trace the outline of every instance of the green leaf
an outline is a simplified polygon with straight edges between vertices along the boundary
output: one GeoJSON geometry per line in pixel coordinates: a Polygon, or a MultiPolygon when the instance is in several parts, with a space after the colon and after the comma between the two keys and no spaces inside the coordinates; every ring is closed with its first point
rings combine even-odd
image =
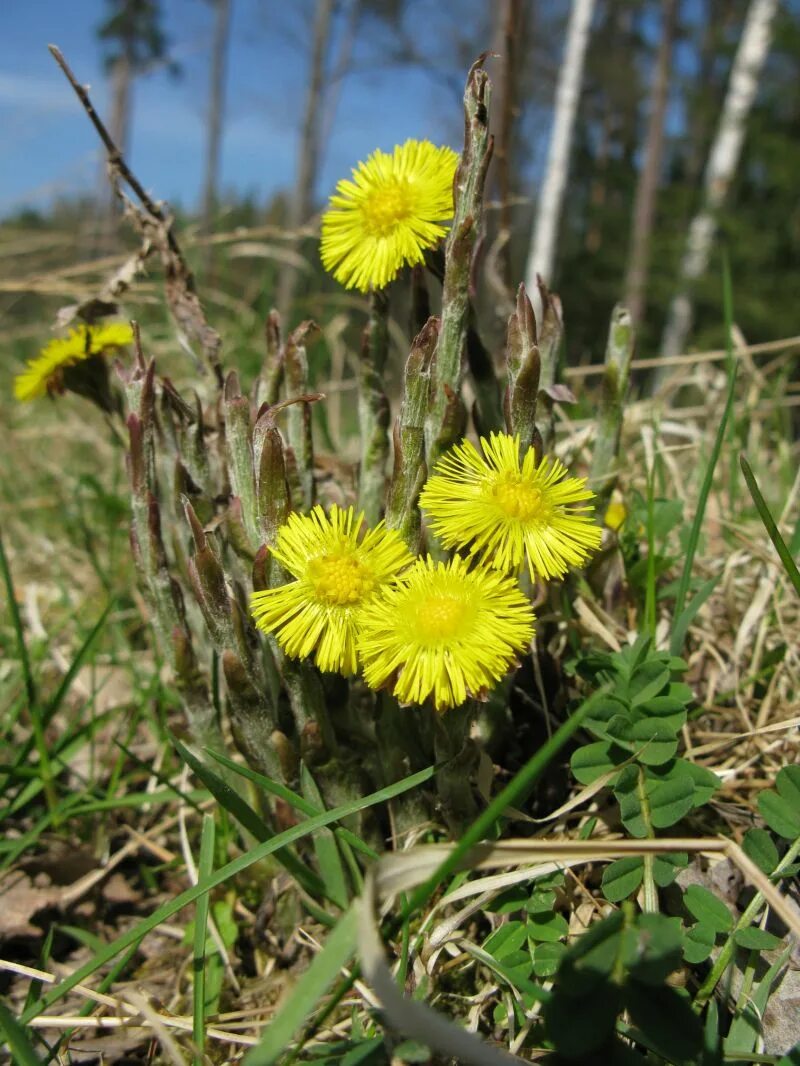
{"type": "Polygon", "coordinates": [[[613,791],[619,805],[621,821],[633,836],[641,838],[646,837],[649,831],[647,823],[644,817],[641,804],[639,776],[640,772],[638,767],[633,764],[624,768],[619,774],[613,787],[613,791]]]}
{"type": "Polygon", "coordinates": [[[638,760],[645,765],[655,766],[664,764],[672,759],[677,749],[678,739],[673,729],[661,720],[643,719],[634,723],[632,730],[632,739],[636,747],[636,755],[638,760]]]}
{"type": "Polygon", "coordinates": [[[786,765],[779,771],[776,779],[777,791],[796,811],[800,812],[800,765],[786,765]]]}
{"type": "Polygon", "coordinates": [[[528,914],[535,914],[548,913],[553,910],[556,899],[555,891],[549,890],[533,892],[525,904],[525,909],[528,914]]]}
{"type": "Polygon", "coordinates": [[[590,710],[584,724],[587,729],[602,738],[607,738],[606,726],[615,716],[620,715],[626,717],[629,709],[627,704],[611,695],[604,693],[600,693],[590,699],[590,710]]]}
{"type": "Polygon", "coordinates": [[[355,952],[357,936],[357,909],[351,905],[328,935],[322,950],[314,956],[307,970],[303,973],[282,1005],[281,1010],[275,1013],[265,1031],[261,1042],[248,1053],[244,1060],[245,1066],[272,1066],[284,1057],[289,1043],[322,997],[332,986],[355,952]]]}
{"type": "Polygon", "coordinates": [[[429,1048],[415,1040],[406,1040],[393,1049],[393,1057],[400,1063],[414,1064],[431,1062],[431,1053],[429,1048]]]}
{"type": "Polygon", "coordinates": [[[700,1022],[686,1001],[673,989],[667,986],[656,987],[641,985],[633,979],[625,985],[624,996],[625,1004],[632,1021],[661,1056],[671,1062],[683,1063],[693,1060],[701,1051],[703,1039],[703,1030],[700,1022]]]}
{"type": "Polygon", "coordinates": [[[770,790],[761,793],[758,798],[758,805],[759,811],[764,820],[771,829],[780,836],[790,840],[796,839],[800,834],[800,807],[793,807],[788,800],[774,791],[770,790]]]}
{"type": "Polygon", "coordinates": [[[638,714],[648,718],[657,720],[674,733],[679,732],[687,720],[687,710],[684,702],[668,694],[663,696],[657,696],[637,708],[638,714]]]}
{"type": "Polygon", "coordinates": [[[630,697],[631,707],[636,708],[645,704],[651,699],[661,694],[664,689],[669,685],[671,673],[669,667],[657,659],[651,659],[644,662],[635,672],[629,683],[628,689],[630,697]]]}
{"type": "Polygon", "coordinates": [[[677,759],[672,766],[660,773],[661,768],[648,768],[646,772],[647,783],[646,787],[650,805],[650,816],[653,828],[667,828],[681,819],[693,806],[694,785],[691,775],[681,765],[677,759]]]}
{"type": "Polygon", "coordinates": [[[768,931],[753,926],[735,931],[734,940],[739,947],[749,950],[766,951],[781,947],[782,943],[781,939],[768,931]]]}
{"type": "MultiPolygon", "coordinates": [[[[565,994],[560,985],[556,985],[555,993],[545,1005],[543,1011],[547,1035],[561,1056],[571,1060],[588,1061],[592,1052],[601,1048],[609,1039],[613,1033],[621,1003],[621,992],[614,984],[603,982],[593,989],[591,994],[577,1001],[569,994],[565,994]]],[[[561,970],[555,979],[558,983],[561,970]]]]}
{"type": "Polygon", "coordinates": [[[656,884],[662,888],[666,887],[674,881],[679,871],[688,865],[688,853],[668,853],[663,855],[654,855],[653,860],[653,876],[656,884]]]}
{"type": "Polygon", "coordinates": [[[488,936],[482,946],[485,951],[497,960],[501,961],[521,948],[527,938],[526,924],[520,920],[506,922],[488,936]]]}
{"type": "Polygon", "coordinates": [[[568,950],[559,971],[558,979],[561,990],[572,997],[581,997],[607,981],[615,967],[622,946],[621,933],[624,922],[624,916],[621,910],[592,925],[568,950]]]}
{"type": "Polygon", "coordinates": [[[731,914],[725,904],[707,889],[699,885],[689,885],[684,894],[684,904],[693,917],[718,933],[728,932],[733,926],[734,922],[731,914]]]}
{"type": "Polygon", "coordinates": [[[638,760],[647,765],[660,765],[671,760],[677,749],[678,739],[674,731],[660,720],[643,717],[632,718],[617,715],[608,722],[607,735],[621,747],[635,754],[638,760]]]}
{"type": "Polygon", "coordinates": [[[684,759],[675,760],[691,777],[694,785],[692,804],[693,808],[701,806],[708,802],[720,785],[720,781],[716,774],[704,767],[684,759]]]}
{"type": "Polygon", "coordinates": [[[528,937],[535,942],[552,942],[560,940],[567,935],[569,928],[567,920],[560,914],[547,914],[533,914],[528,920],[526,928],[528,937]]]}
{"type": "MultiPolygon", "coordinates": [[[[677,822],[692,807],[693,785],[691,776],[681,765],[680,759],[661,767],[647,767],[644,771],[644,790],[649,810],[649,819],[652,827],[665,828],[677,822]]],[[[620,817],[631,835],[642,838],[648,835],[649,829],[646,814],[642,807],[642,785],[639,778],[640,770],[635,766],[628,766],[620,772],[613,789],[620,807],[620,817]]]]}
{"type": "Polygon", "coordinates": [[[657,913],[644,913],[639,916],[636,922],[626,929],[623,938],[624,945],[622,958],[631,978],[650,986],[660,986],[670,974],[680,967],[682,958],[683,935],[680,919],[668,917],[657,913]]]}
{"type": "Polygon", "coordinates": [[[722,1062],[719,1020],[719,1011],[715,1000],[711,998],[707,1007],[704,1028],[704,1053],[702,1061],[703,1066],[721,1066],[722,1062]]]}
{"type": "Polygon", "coordinates": [[[383,1052],[385,1046],[383,1037],[379,1036],[359,1042],[357,1046],[350,1049],[341,1060],[338,1066],[378,1066],[386,1061],[383,1052]]]}
{"type": "Polygon", "coordinates": [[[589,784],[610,771],[626,758],[626,753],[607,741],[597,741],[581,747],[574,752],[570,761],[572,773],[580,784],[589,784]]]}
{"type": "Polygon", "coordinates": [[[535,975],[540,978],[550,978],[556,973],[566,951],[566,946],[559,941],[538,943],[533,949],[533,970],[535,975]]]}
{"type": "Polygon", "coordinates": [[[754,828],[747,831],[742,841],[742,847],[745,853],[764,874],[771,874],[779,862],[779,854],[776,846],[770,834],[762,828],[754,828]]]}
{"type": "Polygon", "coordinates": [[[526,907],[530,897],[529,892],[525,885],[515,885],[501,893],[486,905],[486,910],[501,915],[512,913],[521,910],[526,907]]]}
{"type": "Polygon", "coordinates": [[[643,878],[644,866],[642,858],[638,856],[628,856],[610,863],[604,870],[601,885],[604,896],[610,902],[619,902],[638,890],[643,878]]]}
{"type": "Polygon", "coordinates": [[[710,957],[716,941],[717,933],[711,926],[698,922],[684,931],[683,954],[687,963],[698,964],[703,962],[710,957]]]}

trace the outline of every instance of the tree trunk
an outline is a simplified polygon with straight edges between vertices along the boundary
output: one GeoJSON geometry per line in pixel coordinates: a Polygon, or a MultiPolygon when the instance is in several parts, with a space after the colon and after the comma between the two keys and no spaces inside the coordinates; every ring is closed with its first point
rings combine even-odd
{"type": "Polygon", "coordinates": [[[651,108],[647,129],[642,167],[639,175],[635,195],[631,239],[625,288],[624,303],[630,314],[634,329],[639,325],[643,315],[649,267],[650,248],[656,199],[660,179],[664,137],[664,122],[668,98],[672,53],[678,10],[678,0],[662,0],[661,33],[653,82],[651,108]]]}
{"type": "Polygon", "coordinates": [[[570,151],[583,75],[585,55],[589,38],[595,0],[573,0],[567,35],[567,41],[556,92],[554,117],[543,184],[541,190],[526,271],[526,287],[532,299],[538,292],[537,275],[541,275],[548,284],[552,279],[556,242],[568,172],[570,151]]]}
{"type": "Polygon", "coordinates": [[[777,0],[751,0],[747,16],[734,61],[722,112],[705,171],[702,206],[691,222],[679,273],[678,290],[670,305],[661,345],[661,356],[672,356],[683,353],[691,327],[693,314],[691,291],[694,284],[704,273],[707,267],[716,227],[716,216],[723,205],[739,161],[748,116],[755,98],[762,69],[769,49],[772,27],[777,8],[777,0]]]}
{"type": "Polygon", "coordinates": [[[127,153],[129,134],[131,99],[132,65],[128,55],[122,54],[114,64],[112,74],[112,106],[110,120],[110,134],[117,148],[124,157],[127,153]]]}
{"type": "MultiPolygon", "coordinates": [[[[129,136],[133,75],[133,67],[129,57],[123,53],[115,62],[111,70],[111,107],[108,126],[111,138],[123,157],[127,156],[129,136]]],[[[100,209],[98,213],[96,227],[92,238],[93,254],[104,254],[113,240],[120,208],[117,198],[109,182],[106,157],[104,152],[99,177],[100,186],[99,197],[100,209]]]]}
{"type": "MultiPolygon", "coordinates": [[[[317,0],[313,29],[309,81],[299,146],[296,184],[290,205],[288,223],[291,230],[296,230],[307,221],[313,210],[315,189],[320,151],[320,134],[323,115],[323,91],[333,9],[333,0],[317,0]]],[[[297,269],[288,264],[283,267],[279,284],[277,304],[282,319],[288,326],[290,313],[297,282],[297,269]]]]}
{"type": "Polygon", "coordinates": [[[511,204],[513,163],[514,129],[519,110],[517,102],[518,80],[520,58],[524,54],[527,28],[524,24],[531,16],[530,5],[523,5],[522,0],[505,0],[502,4],[492,0],[491,7],[494,16],[493,49],[501,58],[500,74],[494,96],[493,113],[498,116],[493,156],[494,193],[499,203],[498,216],[498,270],[509,300],[513,306],[510,243],[512,231],[512,208],[511,204]]]}
{"type": "Polygon", "coordinates": [[[221,140],[224,116],[225,79],[230,22],[231,0],[214,0],[215,22],[212,48],[204,186],[202,206],[202,229],[205,234],[213,232],[215,211],[217,205],[221,140]]]}

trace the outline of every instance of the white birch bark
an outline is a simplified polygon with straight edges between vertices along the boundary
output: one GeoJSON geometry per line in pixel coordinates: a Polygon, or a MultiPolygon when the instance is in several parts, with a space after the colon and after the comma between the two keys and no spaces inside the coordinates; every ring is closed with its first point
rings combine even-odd
{"type": "Polygon", "coordinates": [[[674,356],[684,351],[692,323],[693,311],[691,292],[693,284],[706,270],[716,229],[716,217],[723,204],[738,165],[746,129],[747,119],[756,95],[760,77],[769,49],[778,0],[751,0],[734,61],[719,123],[709,156],[704,177],[702,206],[691,222],[679,273],[678,290],[670,305],[661,345],[661,356],[674,356]]]}
{"type": "Polygon", "coordinates": [[[570,152],[578,103],[582,84],[585,57],[596,0],[573,0],[569,22],[564,57],[560,70],[555,100],[553,125],[549,145],[544,178],[541,189],[526,270],[526,288],[532,300],[538,295],[537,274],[550,284],[552,277],[557,237],[568,173],[570,152]]]}

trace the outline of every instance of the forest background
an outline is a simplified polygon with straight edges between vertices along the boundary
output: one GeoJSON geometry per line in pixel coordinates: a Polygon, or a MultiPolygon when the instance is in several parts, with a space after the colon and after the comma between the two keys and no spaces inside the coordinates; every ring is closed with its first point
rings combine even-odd
{"type": "MultiPolygon", "coordinates": [[[[495,149],[484,252],[492,261],[490,293],[500,340],[514,284],[530,276],[535,204],[546,172],[557,82],[566,60],[564,44],[572,6],[566,0],[436,3],[427,0],[301,0],[287,6],[246,0],[113,0],[82,0],[74,5],[11,5],[0,58],[0,133],[9,160],[0,177],[4,274],[14,274],[3,299],[4,375],[37,344],[56,307],[43,293],[23,290],[25,234],[39,232],[26,262],[38,273],[68,263],[120,250],[119,236],[102,221],[112,206],[98,144],[44,46],[56,42],[86,83],[138,176],[156,197],[163,197],[197,236],[267,225],[261,248],[236,250],[214,285],[254,313],[243,316],[239,365],[260,345],[261,323],[270,306],[291,304],[290,321],[323,320],[345,298],[321,271],[313,237],[298,241],[293,234],[312,223],[336,181],[377,146],[387,150],[410,135],[459,146],[463,72],[479,52],[493,50],[495,149]],[[297,268],[285,271],[282,291],[276,283],[281,265],[298,256],[297,268]],[[22,237],[22,258],[7,259],[22,237]]],[[[568,309],[567,364],[600,361],[613,303],[624,300],[638,321],[638,356],[659,355],[669,303],[678,290],[688,227],[705,199],[703,180],[746,20],[759,5],[734,0],[599,0],[590,7],[590,27],[569,148],[566,196],[555,220],[556,252],[547,278],[568,309]]],[[[744,142],[714,216],[719,231],[703,274],[693,286],[695,348],[721,344],[720,249],[727,248],[735,284],[737,325],[748,340],[769,341],[794,335],[800,234],[796,178],[800,157],[800,6],[792,0],[771,7],[769,43],[745,125],[744,142]]],[[[192,261],[202,275],[214,257],[208,252],[192,261]]]]}

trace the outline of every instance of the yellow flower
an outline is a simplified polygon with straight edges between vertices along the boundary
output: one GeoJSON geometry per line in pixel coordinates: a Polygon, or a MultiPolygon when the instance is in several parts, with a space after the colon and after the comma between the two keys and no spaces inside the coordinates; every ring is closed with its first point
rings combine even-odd
{"type": "Polygon", "coordinates": [[[366,292],[372,287],[381,289],[394,279],[403,265],[422,263],[424,249],[435,246],[449,229],[443,223],[453,216],[453,180],[459,156],[449,147],[436,147],[429,141],[408,140],[390,154],[377,150],[352,171],[353,181],[341,180],[322,219],[321,257],[324,267],[344,286],[366,292]]]}
{"type": "Polygon", "coordinates": [[[62,338],[53,338],[14,380],[14,395],[19,402],[27,402],[51,392],[63,391],[63,370],[90,357],[111,349],[117,349],[131,344],[133,340],[132,328],[126,323],[110,323],[105,325],[95,326],[82,324],[70,330],[67,336],[62,338]]]}
{"type": "Polygon", "coordinates": [[[601,542],[601,530],[591,519],[593,508],[573,505],[592,499],[594,494],[585,487],[587,480],[566,476],[566,469],[560,461],[546,457],[537,465],[534,449],[529,448],[521,458],[519,437],[493,432],[488,440],[482,438],[483,457],[467,439],[455,447],[438,462],[419,499],[432,529],[446,547],[465,549],[496,569],[519,572],[526,560],[531,577],[562,577],[570,567],[580,567],[601,542]]]}
{"type": "Polygon", "coordinates": [[[532,606],[512,578],[480,568],[469,570],[466,560],[456,556],[447,563],[420,559],[366,609],[361,616],[358,649],[367,683],[375,689],[389,684],[400,702],[422,704],[431,695],[437,711],[460,705],[469,697],[481,698],[504,676],[520,654],[528,648],[535,629],[532,606]]]}
{"type": "Polygon", "coordinates": [[[295,579],[288,584],[252,594],[251,610],[259,629],[274,634],[281,647],[291,658],[306,658],[313,654],[320,670],[353,674],[357,668],[356,635],[360,616],[364,609],[395,576],[412,562],[413,557],[397,532],[384,529],[383,522],[358,539],[363,515],[354,516],[353,507],[343,510],[334,505],[327,517],[321,506],[315,506],[307,517],[293,512],[279,531],[272,554],[295,579]]]}
{"type": "Polygon", "coordinates": [[[608,505],[605,513],[604,522],[604,526],[618,533],[624,523],[627,516],[627,510],[624,504],[620,501],[612,500],[608,505]]]}

